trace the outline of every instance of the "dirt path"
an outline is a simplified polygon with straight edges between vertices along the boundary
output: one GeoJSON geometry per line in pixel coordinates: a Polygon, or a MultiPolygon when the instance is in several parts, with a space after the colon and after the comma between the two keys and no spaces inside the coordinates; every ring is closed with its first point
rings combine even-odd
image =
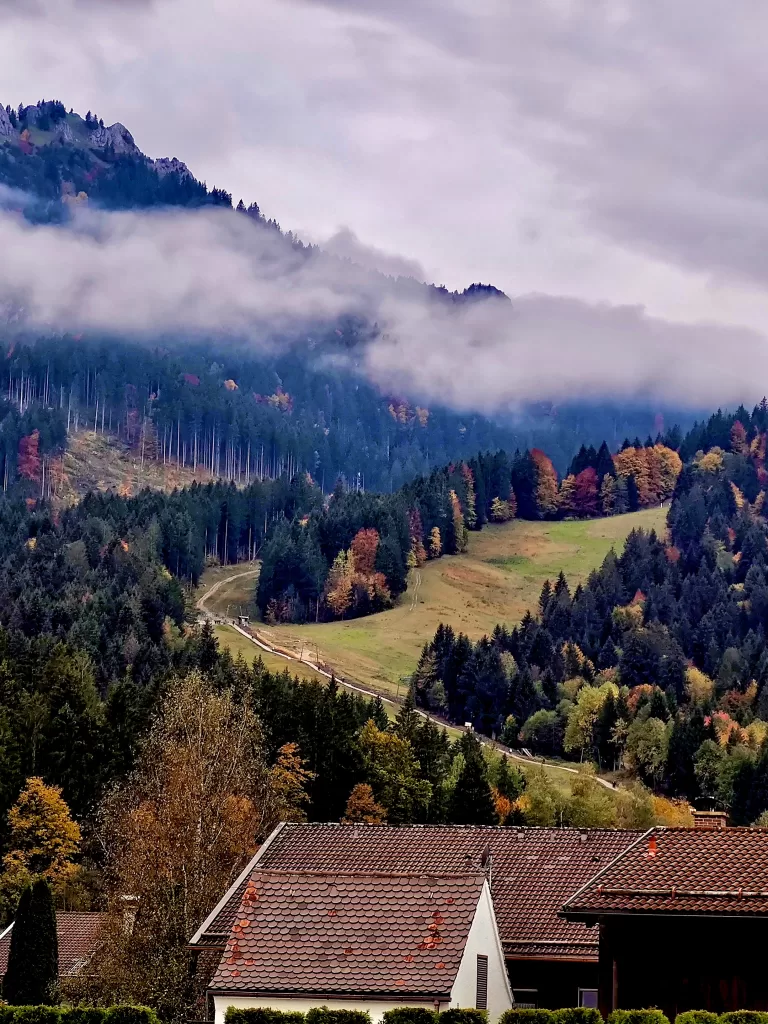
{"type": "Polygon", "coordinates": [[[223,584],[228,583],[235,579],[258,575],[261,569],[259,568],[237,573],[224,577],[212,586],[200,597],[196,603],[197,610],[208,616],[212,615],[205,606],[207,601],[216,593],[223,584]]]}
{"type": "MultiPolygon", "coordinates": [[[[364,687],[343,677],[337,672],[329,672],[308,658],[298,657],[283,650],[277,650],[255,631],[251,632],[230,619],[225,619],[228,625],[259,648],[275,656],[306,665],[329,680],[333,677],[346,688],[370,698],[379,698],[383,703],[395,708],[401,707],[402,702],[391,699],[373,690],[364,687]]],[[[498,742],[477,733],[477,738],[483,746],[503,752],[513,760],[528,765],[538,764],[574,775],[578,775],[578,769],[562,765],[531,756],[526,757],[498,742]]],[[[196,608],[209,618],[211,614],[205,607],[205,602],[225,583],[237,578],[259,574],[257,569],[233,574],[218,581],[197,601],[196,608]]],[[[439,716],[417,709],[417,713],[443,727],[452,725],[439,716]]],[[[615,790],[615,785],[602,777],[596,775],[597,782],[606,789],[615,790]]],[[[420,573],[417,585],[421,582],[420,573]]]]}

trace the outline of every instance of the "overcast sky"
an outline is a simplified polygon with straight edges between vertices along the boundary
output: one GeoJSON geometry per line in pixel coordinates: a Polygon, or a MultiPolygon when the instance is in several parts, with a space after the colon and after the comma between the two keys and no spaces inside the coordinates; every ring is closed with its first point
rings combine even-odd
{"type": "Polygon", "coordinates": [[[311,240],[333,238],[336,252],[352,252],[360,241],[391,256],[386,264],[459,289],[472,281],[490,281],[514,296],[533,292],[610,304],[634,304],[666,320],[751,327],[763,334],[768,319],[768,66],[764,54],[768,17],[765,0],[710,0],[331,0],[215,0],[0,0],[0,102],[15,104],[51,97],[126,125],[147,154],[183,158],[198,177],[225,188],[311,240]]]}

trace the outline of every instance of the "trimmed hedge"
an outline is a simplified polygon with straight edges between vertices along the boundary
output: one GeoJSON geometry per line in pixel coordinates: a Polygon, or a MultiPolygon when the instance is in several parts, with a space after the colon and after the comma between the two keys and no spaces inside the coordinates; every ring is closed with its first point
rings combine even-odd
{"type": "Polygon", "coordinates": [[[608,1024],[670,1024],[669,1020],[663,1012],[657,1009],[648,1009],[626,1010],[619,1009],[613,1011],[608,1017],[608,1024]]]}
{"type": "Polygon", "coordinates": [[[500,1018],[499,1024],[553,1024],[554,1020],[554,1014],[552,1010],[540,1008],[523,1008],[517,1009],[513,1008],[504,1012],[500,1018]]]}
{"type": "Polygon", "coordinates": [[[226,1024],[305,1024],[306,1018],[305,1013],[298,1011],[282,1011],[270,1008],[241,1008],[229,1007],[226,1012],[225,1019],[226,1024]]]}
{"type": "Polygon", "coordinates": [[[719,1024],[768,1024],[768,1012],[747,1010],[738,1010],[736,1011],[727,1012],[719,1016],[719,1024]]]}
{"type": "Polygon", "coordinates": [[[44,1005],[28,1006],[16,1006],[6,1005],[0,1007],[0,1024],[161,1024],[154,1010],[146,1007],[121,1005],[107,1008],[93,1007],[61,1007],[44,1005]]]}
{"type": "Polygon", "coordinates": [[[446,1010],[439,1014],[439,1024],[487,1024],[487,1011],[470,1008],[463,1009],[457,1008],[446,1010]]]}
{"type": "Polygon", "coordinates": [[[555,1024],[603,1024],[603,1019],[601,1014],[596,1008],[584,1007],[574,1007],[555,1010],[553,1014],[555,1024]]]}
{"type": "Polygon", "coordinates": [[[383,1024],[437,1024],[438,1020],[438,1016],[436,1012],[425,1007],[412,1007],[404,1006],[402,1007],[397,1007],[387,1011],[383,1015],[383,1024]]]}
{"type": "Polygon", "coordinates": [[[371,1024],[371,1019],[368,1012],[355,1010],[331,1009],[325,1006],[310,1009],[306,1015],[306,1024],[371,1024]]]}
{"type": "Polygon", "coordinates": [[[675,1020],[675,1024],[718,1024],[719,1020],[719,1015],[711,1011],[701,1010],[691,1010],[678,1014],[675,1020]]]}

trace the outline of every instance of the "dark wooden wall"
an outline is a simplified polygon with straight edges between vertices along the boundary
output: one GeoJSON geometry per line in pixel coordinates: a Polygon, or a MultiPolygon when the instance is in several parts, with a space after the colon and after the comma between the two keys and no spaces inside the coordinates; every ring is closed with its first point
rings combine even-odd
{"type": "Polygon", "coordinates": [[[707,1009],[718,1013],[738,1009],[768,1010],[768,967],[765,962],[768,945],[768,921],[749,919],[742,920],[628,915],[623,917],[607,918],[600,925],[599,997],[601,1011],[605,1017],[612,1009],[658,1007],[673,1021],[677,1013],[690,1009],[707,1009]]]}

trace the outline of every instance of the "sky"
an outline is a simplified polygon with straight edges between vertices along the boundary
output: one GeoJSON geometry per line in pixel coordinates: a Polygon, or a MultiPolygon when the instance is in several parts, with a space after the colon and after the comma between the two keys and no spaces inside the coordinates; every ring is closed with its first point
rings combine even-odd
{"type": "MultiPolygon", "coordinates": [[[[724,402],[756,397],[768,350],[768,135],[766,125],[768,7],[757,0],[742,0],[737,14],[722,0],[276,0],[0,0],[0,101],[15,105],[45,97],[126,125],[146,154],[182,158],[196,176],[259,205],[267,216],[338,254],[461,289],[472,281],[491,282],[513,297],[534,346],[544,321],[550,337],[576,323],[590,351],[610,360],[612,348],[649,347],[652,380],[670,366],[681,387],[693,360],[702,360],[692,376],[716,382],[694,388],[696,400],[716,401],[720,377],[724,402]],[[645,328],[615,333],[604,326],[631,322],[645,328]]],[[[377,354],[381,373],[402,370],[403,348],[394,343],[377,354]]],[[[642,355],[621,350],[616,356],[624,374],[638,374],[642,355]]],[[[497,340],[487,364],[496,377],[503,370],[503,345],[497,340]]]]}

